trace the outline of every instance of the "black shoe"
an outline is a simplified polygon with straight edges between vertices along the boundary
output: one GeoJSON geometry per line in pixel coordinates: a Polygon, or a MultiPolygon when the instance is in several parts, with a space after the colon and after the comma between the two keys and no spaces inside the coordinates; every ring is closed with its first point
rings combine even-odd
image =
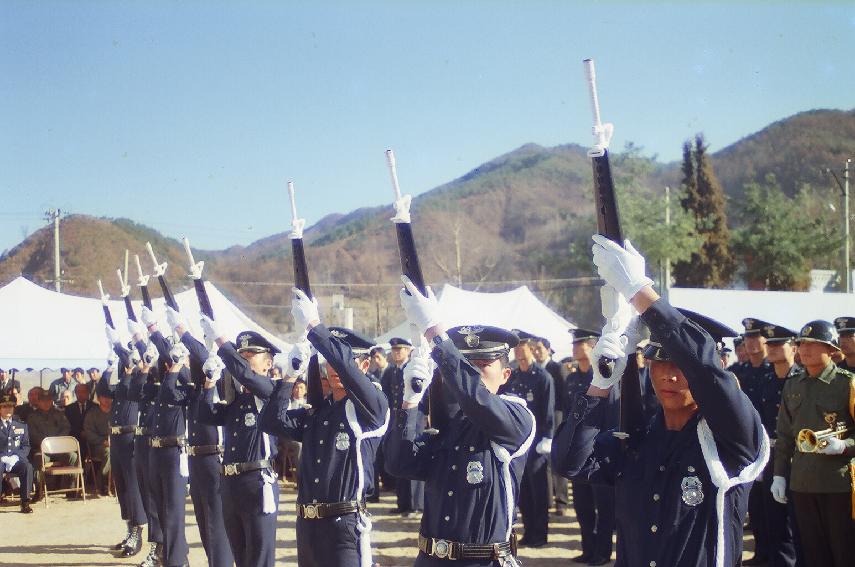
{"type": "Polygon", "coordinates": [[[142,526],[132,526],[131,533],[120,554],[121,557],[130,557],[136,555],[141,551],[143,542],[142,541],[142,526]]]}
{"type": "Polygon", "coordinates": [[[587,564],[592,557],[591,555],[584,553],[583,553],[579,555],[572,558],[571,557],[571,562],[583,564],[587,564]]]}
{"type": "Polygon", "coordinates": [[[113,549],[118,551],[124,548],[127,542],[131,536],[132,528],[130,522],[127,522],[127,532],[123,540],[113,546],[113,549]]]}
{"type": "Polygon", "coordinates": [[[33,513],[33,509],[31,507],[28,502],[22,502],[21,504],[20,513],[28,514],[33,513]]]}
{"type": "Polygon", "coordinates": [[[756,566],[760,566],[768,564],[768,557],[759,557],[755,554],[753,557],[748,559],[741,564],[746,567],[756,566]]]}
{"type": "Polygon", "coordinates": [[[547,541],[545,540],[534,541],[530,541],[523,537],[518,543],[519,546],[534,548],[539,548],[543,547],[547,545],[547,541]]]}
{"type": "Polygon", "coordinates": [[[589,560],[587,564],[590,566],[600,566],[608,564],[610,562],[610,558],[600,557],[595,556],[589,560]]]}

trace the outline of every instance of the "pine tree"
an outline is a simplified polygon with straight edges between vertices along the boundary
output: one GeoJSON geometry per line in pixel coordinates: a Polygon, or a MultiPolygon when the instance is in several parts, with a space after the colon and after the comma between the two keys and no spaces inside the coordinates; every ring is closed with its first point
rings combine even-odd
{"type": "Polygon", "coordinates": [[[681,202],[684,209],[694,216],[698,234],[703,238],[703,245],[688,261],[679,262],[675,265],[674,274],[677,285],[688,287],[722,287],[730,284],[736,266],[730,251],[730,234],[727,224],[724,192],[713,171],[712,165],[703,136],[698,134],[693,148],[691,142],[685,142],[683,148],[683,175],[682,188],[685,195],[681,202]]]}

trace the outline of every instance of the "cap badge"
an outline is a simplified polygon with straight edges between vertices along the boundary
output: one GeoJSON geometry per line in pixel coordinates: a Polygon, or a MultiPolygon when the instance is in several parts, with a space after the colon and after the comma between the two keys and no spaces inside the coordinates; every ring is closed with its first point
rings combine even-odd
{"type": "Polygon", "coordinates": [[[746,319],[744,323],[746,330],[753,330],[755,321],[752,319],[746,319]]]}
{"type": "Polygon", "coordinates": [[[478,461],[470,461],[467,465],[467,472],[466,479],[469,484],[473,485],[481,483],[484,480],[483,467],[482,463],[478,461]]]}
{"type": "Polygon", "coordinates": [[[681,497],[685,504],[689,506],[696,506],[703,502],[704,497],[702,481],[696,476],[687,476],[682,479],[681,486],[682,492],[681,497]]]}
{"type": "Polygon", "coordinates": [[[805,336],[809,335],[812,331],[812,327],[810,325],[806,325],[806,326],[802,328],[801,335],[805,336]]]}
{"type": "Polygon", "coordinates": [[[480,337],[477,335],[485,329],[482,327],[467,327],[469,326],[460,328],[457,332],[465,336],[464,341],[471,348],[476,348],[480,343],[480,337]]]}
{"type": "Polygon", "coordinates": [[[842,330],[846,325],[846,320],[845,320],[842,319],[837,321],[837,327],[842,330]]]}
{"type": "Polygon", "coordinates": [[[332,329],[334,330],[330,330],[330,334],[335,337],[341,339],[343,339],[347,337],[346,333],[342,331],[337,329],[332,329]]]}
{"type": "Polygon", "coordinates": [[[339,431],[336,436],[335,442],[335,446],[337,450],[344,451],[350,449],[350,439],[348,434],[343,431],[339,431]]]}
{"type": "Polygon", "coordinates": [[[249,335],[243,335],[239,336],[240,348],[245,349],[249,347],[249,343],[250,337],[249,335]]]}
{"type": "Polygon", "coordinates": [[[772,325],[768,325],[763,329],[767,338],[773,338],[774,336],[774,328],[772,325]]]}
{"type": "Polygon", "coordinates": [[[251,413],[247,413],[244,417],[244,422],[246,427],[251,427],[256,425],[256,418],[255,414],[251,413]]]}

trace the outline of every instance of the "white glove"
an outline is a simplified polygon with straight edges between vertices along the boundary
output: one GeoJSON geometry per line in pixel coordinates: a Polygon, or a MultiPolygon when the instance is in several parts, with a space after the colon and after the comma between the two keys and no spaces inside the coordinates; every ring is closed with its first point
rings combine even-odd
{"type": "Polygon", "coordinates": [[[105,330],[106,336],[108,340],[111,345],[120,344],[121,340],[120,336],[117,330],[112,327],[108,325],[105,325],[105,330]]]}
{"type": "Polygon", "coordinates": [[[129,347],[131,362],[136,365],[142,360],[141,356],[136,347],[131,344],[130,343],[129,347]]]}
{"type": "Polygon", "coordinates": [[[159,353],[154,343],[150,342],[149,343],[145,352],[143,355],[143,361],[145,364],[150,366],[158,361],[159,353]]]}
{"type": "Polygon", "coordinates": [[[185,318],[183,314],[168,306],[166,308],[167,322],[171,330],[175,332],[178,326],[183,327],[186,331],[189,327],[186,317],[185,318]]]}
{"type": "Polygon", "coordinates": [[[535,448],[536,453],[542,455],[549,455],[551,451],[552,442],[552,438],[543,438],[537,444],[535,448]]]}
{"type": "Polygon", "coordinates": [[[291,312],[295,322],[295,329],[299,332],[305,332],[308,328],[310,323],[320,321],[317,299],[309,299],[307,295],[301,290],[293,287],[292,307],[291,312]]]}
{"type": "Polygon", "coordinates": [[[411,223],[410,209],[412,196],[408,194],[395,201],[394,205],[395,215],[391,220],[395,223],[411,223]]]}
{"type": "Polygon", "coordinates": [[[157,320],[155,316],[154,312],[147,307],[143,306],[140,313],[140,318],[146,327],[157,324],[157,320]]]}
{"type": "Polygon", "coordinates": [[[283,374],[293,378],[300,378],[307,372],[309,361],[311,357],[311,345],[306,339],[295,343],[292,348],[287,357],[287,364],[283,374]]]}
{"type": "Polygon", "coordinates": [[[623,295],[618,292],[611,286],[605,285],[600,288],[600,293],[602,309],[602,313],[606,321],[602,334],[606,334],[613,331],[623,334],[626,328],[629,324],[635,312],[631,304],[627,301],[623,295]]]}
{"type": "Polygon", "coordinates": [[[628,239],[624,241],[624,247],[600,235],[593,235],[593,239],[595,243],[592,247],[593,260],[602,279],[626,298],[630,300],[643,288],[654,283],[651,279],[645,275],[645,260],[636,250],[628,239]]]}
{"type": "Polygon", "coordinates": [[[206,338],[211,341],[215,341],[220,338],[225,336],[218,323],[203,313],[200,320],[200,325],[206,338]]]}
{"type": "Polygon", "coordinates": [[[419,333],[423,335],[427,329],[440,324],[439,305],[437,300],[430,286],[426,287],[426,296],[422,294],[406,276],[401,277],[404,287],[400,292],[400,300],[408,321],[418,329],[419,333]]]}
{"type": "Polygon", "coordinates": [[[403,370],[403,384],[404,390],[403,397],[403,401],[411,404],[416,405],[420,402],[433,375],[432,360],[428,355],[419,348],[413,350],[410,359],[405,366],[403,370]]]}
{"type": "Polygon", "coordinates": [[[220,379],[225,366],[221,358],[217,355],[211,352],[202,367],[202,368],[208,380],[215,382],[220,379]]]}
{"type": "Polygon", "coordinates": [[[817,448],[816,452],[825,455],[841,455],[845,450],[847,446],[846,442],[836,437],[831,437],[826,440],[827,444],[821,448],[817,448]]]}
{"type": "Polygon", "coordinates": [[[774,476],[773,479],[770,490],[773,496],[774,500],[781,504],[786,504],[788,500],[786,493],[786,479],[782,476],[774,476]]]}
{"type": "Polygon", "coordinates": [[[181,342],[177,342],[170,350],[169,354],[171,359],[174,364],[177,364],[185,361],[189,355],[189,351],[185,345],[181,342]]]}
{"type": "Polygon", "coordinates": [[[113,351],[111,351],[107,359],[107,365],[108,369],[111,369],[115,367],[116,363],[118,360],[118,355],[113,351]]]}
{"type": "Polygon", "coordinates": [[[147,337],[147,329],[142,323],[128,319],[127,324],[128,331],[135,340],[139,340],[147,337]]]}
{"type": "Polygon", "coordinates": [[[293,219],[292,222],[292,229],[289,235],[289,239],[302,239],[305,225],[305,219],[293,219]]]}
{"type": "Polygon", "coordinates": [[[0,463],[2,463],[6,472],[10,472],[11,470],[19,460],[19,457],[16,455],[9,455],[0,457],[0,463]]]}
{"type": "Polygon", "coordinates": [[[592,351],[591,357],[592,361],[593,379],[591,385],[601,389],[606,389],[611,387],[619,381],[626,368],[627,362],[626,350],[627,338],[614,332],[610,332],[600,337],[592,351]],[[602,357],[614,361],[611,376],[603,376],[599,368],[602,357]]]}

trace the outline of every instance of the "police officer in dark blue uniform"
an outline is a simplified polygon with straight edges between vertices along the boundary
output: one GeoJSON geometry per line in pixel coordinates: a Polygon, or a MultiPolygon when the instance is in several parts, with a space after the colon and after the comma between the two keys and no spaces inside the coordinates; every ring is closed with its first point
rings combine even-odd
{"type": "Polygon", "coordinates": [[[373,489],[374,457],[389,423],[389,410],[386,398],[367,376],[369,350],[374,344],[351,330],[336,327],[328,328],[320,323],[316,302],[309,300],[302,291],[294,290],[292,306],[296,330],[308,330],[308,340],[325,359],[326,380],[309,370],[309,408],[288,409],[289,396],[280,382],[260,416],[262,429],[272,435],[283,436],[303,442],[298,480],[297,519],[297,552],[299,567],[368,567],[372,566],[370,540],[371,521],[366,512],[364,497],[373,489]]]}
{"type": "MultiPolygon", "coordinates": [[[[752,402],[758,412],[762,412],[761,396],[768,383],[773,382],[775,377],[772,366],[766,358],[766,339],[761,330],[770,325],[768,322],[754,318],[745,318],[742,322],[744,329],[744,346],[749,360],[735,373],[739,379],[742,389],[752,402]]],[[[762,480],[753,484],[750,492],[748,512],[750,525],[755,541],[755,555],[743,563],[746,567],[766,564],[770,555],[768,529],[766,522],[767,513],[765,507],[767,487],[764,487],[762,480]]]]}
{"type": "MultiPolygon", "coordinates": [[[[205,423],[201,418],[202,408],[205,404],[205,391],[203,387],[206,379],[203,367],[210,355],[206,347],[188,332],[188,324],[181,314],[167,307],[167,320],[175,335],[188,350],[190,363],[189,368],[192,387],[188,389],[186,445],[191,498],[202,544],[207,556],[209,567],[228,567],[235,563],[224,524],[221,494],[222,472],[221,456],[223,452],[221,427],[205,423]]],[[[157,331],[156,322],[152,317],[148,326],[153,341],[161,335],[157,331]]],[[[217,399],[223,396],[223,381],[218,381],[215,389],[217,399]]],[[[147,320],[150,314],[143,310],[143,321],[147,320]]]]}
{"type": "Polygon", "coordinates": [[[526,400],[527,405],[535,417],[537,428],[533,449],[529,451],[524,474],[520,486],[519,506],[525,533],[518,544],[533,547],[542,547],[547,543],[549,499],[548,458],[554,427],[555,390],[553,381],[548,372],[535,363],[531,344],[538,338],[527,331],[517,330],[519,341],[514,348],[516,360],[519,366],[512,373],[506,384],[500,389],[500,393],[505,393],[526,400]]]}
{"type": "MultiPolygon", "coordinates": [[[[381,380],[381,386],[387,398],[390,410],[394,415],[400,409],[403,397],[403,371],[408,361],[409,355],[413,345],[405,339],[393,336],[390,340],[391,354],[391,362],[384,371],[381,380]]],[[[403,514],[406,518],[423,510],[424,490],[424,485],[423,481],[400,479],[395,484],[397,508],[391,512],[403,514]]]]}
{"type": "Polygon", "coordinates": [[[24,422],[13,419],[13,413],[17,403],[15,396],[10,393],[1,393],[0,398],[0,476],[7,472],[18,477],[21,504],[20,513],[33,513],[30,503],[30,492],[33,482],[33,469],[28,459],[30,444],[27,426],[24,422]]]}
{"type": "MultiPolygon", "coordinates": [[[[626,249],[600,236],[595,236],[594,261],[616,304],[628,297],[653,336],[644,353],[651,362],[652,383],[663,406],[643,436],[623,442],[592,425],[605,397],[621,375],[624,351],[634,349],[640,334],[635,321],[629,325],[626,342],[620,338],[621,331],[604,335],[594,350],[594,360],[601,356],[617,360],[611,377],[600,376],[595,362],[595,376],[588,393],[577,397],[570,415],[558,430],[552,452],[553,465],[563,474],[615,485],[618,516],[617,566],[683,567],[730,566],[738,564],[742,551],[742,522],[747,504],[748,485],[761,471],[768,458],[768,440],[758,414],[730,372],[722,368],[715,338],[710,335],[735,336],[735,332],[713,321],[693,314],[691,319],[658,297],[644,271],[644,259],[627,242],[626,249]]],[[[621,309],[617,309],[614,321],[621,329],[621,309]]]]}
{"type": "Polygon", "coordinates": [[[221,488],[224,524],[237,567],[272,567],[274,563],[279,490],[273,466],[277,443],[259,428],[258,418],[261,408],[271,395],[274,384],[268,374],[273,363],[273,356],[281,351],[259,333],[246,330],[237,336],[235,344],[227,341],[215,322],[203,315],[201,325],[206,337],[214,337],[218,348],[217,354],[228,373],[225,377],[223,402],[215,402],[215,386],[223,369],[216,357],[210,357],[203,368],[212,378],[205,380],[205,403],[200,408],[199,418],[205,423],[223,426],[224,448],[221,488]]]}
{"type": "Polygon", "coordinates": [[[121,511],[122,519],[127,522],[128,532],[124,540],[115,546],[123,558],[138,554],[142,545],[142,529],[147,523],[134,461],[134,434],[138,425],[139,411],[138,402],[131,399],[130,392],[134,373],[139,371],[130,351],[122,345],[117,332],[112,327],[106,326],[108,339],[113,346],[118,362],[113,362],[118,368],[109,367],[104,373],[96,388],[97,395],[112,398],[110,448],[111,468],[121,511]],[[117,373],[119,381],[115,384],[110,384],[113,372],[117,373]]]}
{"type": "Polygon", "coordinates": [[[768,324],[763,327],[761,332],[766,341],[767,359],[773,366],[775,378],[765,383],[760,393],[760,416],[764,427],[770,438],[771,451],[770,460],[762,475],[762,479],[755,480],[755,485],[761,486],[764,499],[765,524],[767,528],[769,556],[768,563],[770,567],[792,567],[803,564],[800,558],[798,540],[794,530],[795,522],[791,504],[782,504],[775,501],[770,489],[774,473],[774,451],[777,422],[784,386],[788,380],[799,373],[800,367],[794,363],[796,332],[782,326],[768,324]]]}
{"type": "Polygon", "coordinates": [[[512,531],[521,478],[526,465],[526,456],[537,434],[535,420],[524,399],[496,393],[511,375],[508,359],[509,351],[520,340],[512,332],[495,327],[475,325],[446,330],[439,317],[439,306],[432,293],[423,296],[407,278],[403,278],[407,291],[401,293],[401,301],[408,318],[433,346],[431,357],[442,379],[430,387],[442,387],[446,406],[438,410],[449,414],[436,435],[415,433],[421,416],[418,404],[425,391],[415,392],[414,381],[430,379],[434,374],[430,359],[421,353],[412,357],[404,376],[404,403],[397,420],[402,425],[392,429],[386,442],[390,467],[401,477],[425,479],[426,499],[420,530],[416,566],[516,566],[516,538],[512,531]]]}
{"type": "Polygon", "coordinates": [[[838,332],[840,348],[845,359],[836,364],[837,367],[851,372],[855,372],[855,317],[843,316],[834,319],[833,323],[838,332]]]}

